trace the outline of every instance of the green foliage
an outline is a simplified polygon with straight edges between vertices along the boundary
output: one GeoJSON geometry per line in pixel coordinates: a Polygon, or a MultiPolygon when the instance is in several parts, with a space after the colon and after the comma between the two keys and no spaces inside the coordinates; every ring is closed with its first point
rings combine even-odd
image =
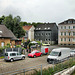
{"type": "Polygon", "coordinates": [[[24,22],[20,22],[21,27],[22,26],[29,25],[33,25],[35,27],[39,24],[44,24],[40,22],[36,23],[34,22],[30,23],[24,22]]]}
{"type": "Polygon", "coordinates": [[[33,43],[29,43],[29,50],[31,46],[36,44],[33,43]]]}
{"type": "Polygon", "coordinates": [[[1,18],[0,16],[0,24],[1,24],[5,17],[4,14],[1,18]]]}
{"type": "Polygon", "coordinates": [[[5,17],[3,21],[3,24],[5,24],[7,28],[11,30],[13,33],[13,18],[11,14],[10,15],[5,17]]]}
{"type": "Polygon", "coordinates": [[[5,17],[2,23],[6,25],[6,27],[12,31],[17,38],[23,37],[25,34],[25,32],[20,24],[21,19],[20,16],[15,17],[13,18],[11,14],[10,15],[5,17]]]}
{"type": "Polygon", "coordinates": [[[5,49],[4,47],[0,47],[0,52],[4,51],[2,50],[5,49]]]}
{"type": "Polygon", "coordinates": [[[21,47],[21,45],[16,45],[16,49],[17,48],[21,47]]]}
{"type": "MultiPolygon", "coordinates": [[[[64,62],[54,65],[54,70],[53,67],[50,67],[46,69],[46,68],[42,70],[42,75],[54,75],[55,73],[63,70],[73,66],[74,64],[75,66],[75,60],[72,58],[64,62]]],[[[41,74],[41,70],[37,71],[36,69],[34,73],[35,74],[30,74],[33,75],[40,75],[41,74]]]]}
{"type": "Polygon", "coordinates": [[[41,42],[39,41],[37,41],[38,45],[41,45],[41,42]]]}
{"type": "Polygon", "coordinates": [[[9,42],[7,45],[10,49],[11,46],[9,42]]]}
{"type": "Polygon", "coordinates": [[[3,59],[4,57],[5,56],[1,56],[0,59],[3,59]]]}

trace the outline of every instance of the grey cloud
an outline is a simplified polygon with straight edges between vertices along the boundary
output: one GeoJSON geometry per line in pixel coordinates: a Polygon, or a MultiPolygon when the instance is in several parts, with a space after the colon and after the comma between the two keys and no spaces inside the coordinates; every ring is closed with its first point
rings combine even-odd
{"type": "MultiPolygon", "coordinates": [[[[57,22],[58,23],[66,19],[70,18],[74,18],[75,16],[74,12],[75,14],[75,0],[18,0],[14,1],[16,0],[11,0],[12,2],[11,3],[13,4],[6,6],[8,7],[3,8],[0,4],[1,9],[0,7],[1,11],[0,9],[0,16],[5,14],[6,15],[13,14],[11,15],[17,16],[17,15],[21,16],[22,21],[33,22],[57,22]]],[[[0,0],[1,1],[3,0],[0,0]]]]}

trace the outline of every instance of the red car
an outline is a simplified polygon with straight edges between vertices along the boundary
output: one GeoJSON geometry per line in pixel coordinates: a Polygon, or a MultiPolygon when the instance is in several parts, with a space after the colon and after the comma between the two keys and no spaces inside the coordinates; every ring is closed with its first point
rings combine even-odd
{"type": "Polygon", "coordinates": [[[39,50],[35,50],[28,54],[28,57],[35,57],[33,58],[40,56],[42,56],[42,52],[38,51],[39,50]]]}

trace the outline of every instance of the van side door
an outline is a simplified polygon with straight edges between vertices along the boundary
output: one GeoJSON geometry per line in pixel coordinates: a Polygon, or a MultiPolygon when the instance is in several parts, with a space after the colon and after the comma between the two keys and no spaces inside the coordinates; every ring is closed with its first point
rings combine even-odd
{"type": "Polygon", "coordinates": [[[10,57],[14,59],[15,61],[17,59],[16,54],[17,53],[10,53],[10,57]]]}
{"type": "Polygon", "coordinates": [[[17,53],[17,59],[21,59],[22,58],[21,53],[17,53]]]}

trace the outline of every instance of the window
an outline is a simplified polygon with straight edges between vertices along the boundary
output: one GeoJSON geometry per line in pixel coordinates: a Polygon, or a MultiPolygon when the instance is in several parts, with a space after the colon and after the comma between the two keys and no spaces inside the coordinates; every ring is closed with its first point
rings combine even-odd
{"type": "Polygon", "coordinates": [[[62,25],[61,28],[62,29],[63,29],[62,25]]]}
{"type": "Polygon", "coordinates": [[[58,56],[61,56],[61,52],[60,52],[58,56]]]}
{"type": "Polygon", "coordinates": [[[47,28],[50,29],[50,27],[47,28]]]}
{"type": "Polygon", "coordinates": [[[61,38],[61,41],[63,41],[63,38],[61,38]]]}
{"type": "Polygon", "coordinates": [[[17,53],[17,55],[21,55],[21,53],[17,53]]]}
{"type": "Polygon", "coordinates": [[[72,23],[72,21],[68,21],[68,25],[70,23],[72,23]]]}
{"type": "Polygon", "coordinates": [[[35,29],[38,30],[38,28],[35,29]]]}
{"type": "Polygon", "coordinates": [[[75,21],[72,22],[75,23],[75,21]]]}
{"type": "Polygon", "coordinates": [[[45,29],[47,29],[46,27],[45,29]]]}
{"type": "Polygon", "coordinates": [[[39,51],[35,52],[38,53],[39,53],[39,51]]]}
{"type": "Polygon", "coordinates": [[[50,42],[50,39],[49,40],[50,42]]]}
{"type": "Polygon", "coordinates": [[[16,56],[16,53],[11,53],[10,56],[16,56]]]}
{"type": "Polygon", "coordinates": [[[71,35],[70,31],[69,33],[69,37],[71,35]]]}
{"type": "Polygon", "coordinates": [[[75,38],[73,38],[73,42],[75,42],[75,38]]]}
{"type": "Polygon", "coordinates": [[[47,41],[47,39],[44,40],[47,41]]]}
{"type": "Polygon", "coordinates": [[[47,32],[46,35],[47,37],[47,32]]]}
{"type": "Polygon", "coordinates": [[[65,37],[66,36],[66,32],[64,32],[65,37]]]}
{"type": "Polygon", "coordinates": [[[64,29],[66,29],[66,26],[64,26],[64,29]]]}
{"type": "Polygon", "coordinates": [[[3,32],[1,31],[0,31],[1,34],[3,32]]]}
{"type": "Polygon", "coordinates": [[[3,42],[1,42],[1,47],[3,47],[5,43],[3,42]]]}
{"type": "Polygon", "coordinates": [[[51,34],[49,33],[48,33],[49,35],[51,34]]]}
{"type": "Polygon", "coordinates": [[[63,32],[61,32],[61,37],[63,34],[63,32]]]}
{"type": "Polygon", "coordinates": [[[75,36],[75,32],[73,32],[73,36],[75,36]]]}
{"type": "Polygon", "coordinates": [[[73,29],[75,29],[75,26],[73,26],[73,29]]]}
{"type": "Polygon", "coordinates": [[[40,27],[39,30],[41,29],[40,27]]]}
{"type": "Polygon", "coordinates": [[[70,25],[69,28],[70,30],[70,25]]]}
{"type": "Polygon", "coordinates": [[[64,41],[66,41],[66,38],[64,38],[64,41]]]}
{"type": "Polygon", "coordinates": [[[5,53],[5,56],[8,56],[8,53],[5,53]]]}
{"type": "Polygon", "coordinates": [[[69,37],[69,41],[72,41],[70,39],[69,37]]]}
{"type": "Polygon", "coordinates": [[[41,35],[43,36],[43,32],[41,35]]]}

